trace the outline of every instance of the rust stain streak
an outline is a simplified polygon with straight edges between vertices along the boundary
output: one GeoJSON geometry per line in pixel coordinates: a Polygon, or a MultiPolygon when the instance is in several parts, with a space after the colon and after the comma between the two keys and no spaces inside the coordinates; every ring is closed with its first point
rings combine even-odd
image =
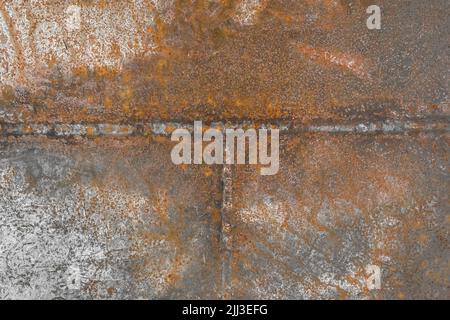
{"type": "Polygon", "coordinates": [[[8,30],[10,34],[11,40],[12,41],[15,53],[16,66],[19,70],[19,81],[24,81],[24,75],[23,71],[25,67],[25,62],[22,47],[19,42],[17,33],[14,26],[14,23],[11,18],[7,11],[6,6],[4,0],[0,0],[0,11],[8,27],[8,30]]]}
{"type": "Polygon", "coordinates": [[[344,70],[348,71],[352,73],[360,78],[366,79],[370,79],[370,73],[368,69],[368,65],[366,61],[361,57],[354,54],[350,54],[346,53],[330,51],[322,48],[317,48],[307,45],[299,43],[294,44],[297,50],[313,61],[319,64],[327,66],[336,66],[344,70]]]}

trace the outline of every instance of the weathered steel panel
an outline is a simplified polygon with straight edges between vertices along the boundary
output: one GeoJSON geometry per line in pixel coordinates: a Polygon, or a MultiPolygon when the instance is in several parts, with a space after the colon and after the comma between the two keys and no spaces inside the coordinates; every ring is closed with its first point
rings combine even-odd
{"type": "Polygon", "coordinates": [[[272,177],[263,177],[252,167],[237,168],[229,175],[234,178],[228,190],[232,199],[229,203],[226,218],[229,255],[227,290],[228,297],[239,298],[290,299],[448,299],[450,270],[449,231],[449,136],[432,134],[408,136],[402,135],[360,135],[310,134],[284,137],[281,149],[282,166],[279,174],[272,177]],[[380,269],[381,288],[371,288],[368,284],[371,273],[368,267],[380,269]]]}
{"type": "Polygon", "coordinates": [[[448,44],[450,25],[448,0],[377,0],[221,0],[0,0],[0,298],[82,299],[239,298],[449,298],[449,119],[448,44]],[[282,129],[281,171],[273,177],[259,176],[259,166],[205,165],[173,165],[170,154],[174,144],[168,137],[177,128],[191,128],[196,119],[221,130],[227,127],[276,127],[282,129]],[[366,8],[373,3],[382,7],[382,30],[368,30],[366,8]],[[380,271],[378,279],[369,278],[380,271]]]}
{"type": "Polygon", "coordinates": [[[269,119],[283,119],[301,121],[326,118],[337,119],[383,117],[397,118],[448,115],[448,57],[449,4],[447,0],[377,1],[383,11],[383,30],[369,30],[366,25],[368,1],[231,0],[227,1],[144,0],[126,1],[67,1],[57,0],[35,1],[2,1],[0,19],[2,61],[0,69],[2,89],[3,120],[41,122],[120,122],[161,119],[166,120],[269,119]]]}
{"type": "Polygon", "coordinates": [[[63,298],[104,299],[219,298],[221,282],[220,235],[220,209],[221,199],[219,170],[201,167],[176,168],[170,161],[170,144],[163,140],[158,142],[145,138],[133,138],[129,140],[49,140],[45,138],[11,138],[0,142],[0,299],[50,299],[63,298]]]}

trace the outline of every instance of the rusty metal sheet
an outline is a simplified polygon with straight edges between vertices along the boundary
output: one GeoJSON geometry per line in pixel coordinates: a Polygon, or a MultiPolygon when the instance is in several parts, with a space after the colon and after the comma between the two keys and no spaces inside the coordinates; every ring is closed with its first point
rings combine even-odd
{"type": "Polygon", "coordinates": [[[368,6],[375,3],[364,0],[73,0],[0,0],[0,299],[146,299],[265,298],[344,299],[449,298],[449,288],[449,114],[448,50],[450,1],[444,0],[374,0],[382,11],[381,30],[369,30],[366,24],[368,6]],[[279,173],[270,177],[259,176],[259,166],[205,165],[173,165],[171,133],[180,127],[191,131],[194,120],[220,130],[230,127],[280,128],[282,135],[279,173]]]}
{"type": "Polygon", "coordinates": [[[168,140],[156,141],[139,138],[129,141],[117,140],[75,141],[51,140],[31,137],[18,140],[14,138],[0,141],[0,299],[104,299],[219,298],[221,282],[220,235],[220,170],[201,167],[178,168],[172,165],[168,140]]]}
{"type": "Polygon", "coordinates": [[[233,181],[228,185],[229,199],[225,224],[228,254],[226,290],[229,298],[299,299],[447,299],[449,283],[449,201],[448,158],[449,136],[437,134],[403,135],[376,135],[362,136],[315,133],[284,137],[281,149],[282,166],[279,174],[272,177],[261,177],[255,167],[231,168],[228,177],[233,181]],[[372,288],[366,284],[371,275],[367,267],[380,268],[381,288],[372,288]]]}
{"type": "Polygon", "coordinates": [[[1,1],[0,18],[2,109],[1,119],[5,121],[60,122],[116,122],[168,120],[266,119],[280,119],[302,121],[326,118],[345,120],[349,118],[448,116],[448,53],[447,42],[450,23],[448,19],[449,4],[447,0],[376,1],[383,9],[383,30],[368,30],[366,25],[368,1],[295,1],[238,0],[226,1],[143,0],[127,1],[65,1],[57,0],[35,1],[1,1]]]}

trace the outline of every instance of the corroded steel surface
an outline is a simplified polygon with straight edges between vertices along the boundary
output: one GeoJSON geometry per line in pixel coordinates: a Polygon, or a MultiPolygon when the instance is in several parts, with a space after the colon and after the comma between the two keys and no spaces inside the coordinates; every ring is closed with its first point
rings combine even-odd
{"type": "Polygon", "coordinates": [[[94,0],[0,0],[0,298],[96,298],[342,298],[449,298],[449,112],[448,52],[450,3],[446,0],[367,1],[363,0],[94,0]],[[272,177],[261,177],[252,166],[174,166],[169,156],[173,145],[168,136],[175,128],[191,128],[194,120],[201,120],[216,128],[274,125],[282,130],[280,172],[272,177]],[[374,2],[382,8],[382,30],[368,30],[366,8],[374,2]],[[380,288],[368,286],[367,267],[380,268],[380,288]]]}
{"type": "Polygon", "coordinates": [[[143,120],[241,119],[285,119],[303,121],[320,118],[346,119],[350,117],[407,117],[448,115],[448,46],[448,1],[378,1],[383,8],[383,31],[371,31],[365,26],[367,1],[273,1],[257,0],[217,1],[197,0],[193,2],[181,0],[99,1],[3,1],[0,14],[2,62],[0,69],[5,121],[70,122],[103,121],[120,122],[143,120]],[[69,5],[75,6],[78,10],[69,10],[69,5]]]}
{"type": "Polygon", "coordinates": [[[281,149],[282,168],[277,176],[263,177],[251,167],[237,169],[230,176],[236,177],[230,191],[232,200],[226,221],[230,227],[227,234],[230,239],[227,290],[229,297],[250,298],[354,299],[359,298],[394,299],[448,298],[449,266],[448,157],[449,137],[432,134],[409,136],[330,135],[321,133],[284,137],[281,149]],[[366,269],[368,265],[380,266],[382,283],[380,290],[368,290],[366,269]]]}
{"type": "Polygon", "coordinates": [[[184,168],[174,168],[170,160],[170,144],[168,139],[153,141],[148,139],[83,141],[70,143],[64,141],[35,138],[1,140],[0,163],[0,285],[0,298],[38,298],[42,299],[65,298],[125,298],[129,299],[182,298],[220,298],[220,220],[221,215],[220,170],[193,166],[184,168]]]}

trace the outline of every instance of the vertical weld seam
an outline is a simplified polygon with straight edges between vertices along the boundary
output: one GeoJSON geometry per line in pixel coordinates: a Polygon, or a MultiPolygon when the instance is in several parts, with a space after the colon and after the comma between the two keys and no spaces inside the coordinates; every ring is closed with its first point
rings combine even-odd
{"type": "Polygon", "coordinates": [[[220,297],[222,300],[226,298],[226,292],[228,288],[227,283],[229,283],[229,268],[230,266],[229,261],[231,252],[230,243],[230,225],[228,221],[229,215],[232,209],[232,204],[233,174],[231,165],[224,164],[222,168],[222,199],[221,222],[221,293],[220,297]]]}

